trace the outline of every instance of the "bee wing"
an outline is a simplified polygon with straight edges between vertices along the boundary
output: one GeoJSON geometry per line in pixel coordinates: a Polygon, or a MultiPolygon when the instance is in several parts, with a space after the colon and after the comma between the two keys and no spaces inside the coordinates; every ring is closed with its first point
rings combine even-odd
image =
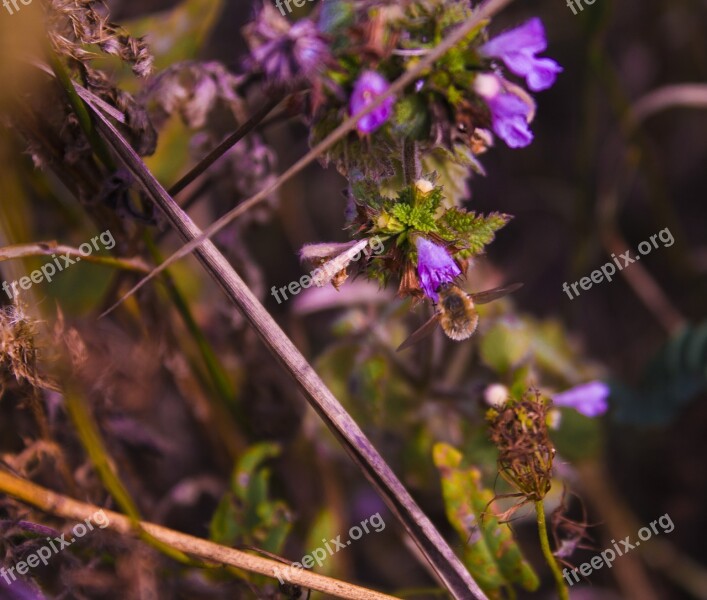
{"type": "Polygon", "coordinates": [[[431,334],[435,329],[439,320],[439,316],[436,312],[429,320],[413,333],[398,347],[396,351],[400,351],[409,347],[415,344],[431,334]]]}
{"type": "Polygon", "coordinates": [[[515,283],[505,287],[501,287],[476,293],[469,294],[474,303],[479,304],[487,303],[502,297],[515,291],[522,287],[524,283],[515,283]]]}

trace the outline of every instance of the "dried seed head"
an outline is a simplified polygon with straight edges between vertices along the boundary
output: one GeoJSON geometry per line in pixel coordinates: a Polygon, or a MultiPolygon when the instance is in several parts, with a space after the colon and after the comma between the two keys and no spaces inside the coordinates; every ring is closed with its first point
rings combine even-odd
{"type": "Polygon", "coordinates": [[[498,462],[499,474],[518,490],[529,501],[539,501],[546,495],[551,486],[552,466],[555,450],[549,438],[547,426],[548,402],[536,391],[530,391],[518,402],[509,401],[497,409],[490,409],[487,413],[487,419],[491,425],[490,438],[499,451],[498,462]]]}
{"type": "Polygon", "coordinates": [[[37,331],[37,323],[30,319],[24,312],[21,306],[14,305],[0,308],[0,389],[6,388],[13,378],[20,384],[27,383],[33,387],[42,388],[49,387],[48,383],[40,374],[38,368],[38,352],[34,342],[37,331]]]}

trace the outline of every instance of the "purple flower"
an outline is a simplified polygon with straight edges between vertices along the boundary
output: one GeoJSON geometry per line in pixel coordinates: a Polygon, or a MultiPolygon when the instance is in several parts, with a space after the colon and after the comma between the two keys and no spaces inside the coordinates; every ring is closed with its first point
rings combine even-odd
{"type": "MultiPolygon", "coordinates": [[[[386,91],[389,87],[387,80],[375,71],[364,71],[355,83],[350,102],[350,114],[353,115],[372,103],[375,99],[386,91]]],[[[367,134],[376,130],[390,117],[394,101],[394,97],[387,97],[383,104],[359,120],[357,126],[358,130],[362,133],[367,134]]]]}
{"type": "Polygon", "coordinates": [[[461,270],[445,249],[423,237],[417,236],[416,241],[418,256],[418,273],[421,286],[425,294],[435,302],[438,301],[437,289],[443,284],[451,282],[461,274],[461,270]]]}
{"type": "Polygon", "coordinates": [[[521,77],[525,77],[528,87],[533,91],[540,91],[551,87],[556,79],[556,75],[563,70],[554,60],[547,58],[539,58],[535,56],[538,52],[545,51],[547,44],[543,24],[539,18],[534,18],[516,28],[499,35],[480,47],[480,52],[484,55],[502,60],[510,71],[521,77]]]}
{"type": "Polygon", "coordinates": [[[260,67],[268,79],[282,85],[293,86],[299,83],[302,79],[314,81],[330,58],[329,49],[323,37],[312,20],[304,19],[291,24],[278,13],[272,6],[265,4],[255,21],[247,26],[245,32],[247,40],[251,48],[251,61],[260,67]]]}
{"type": "Polygon", "coordinates": [[[583,415],[592,418],[602,415],[608,410],[608,404],[607,399],[611,390],[608,385],[599,381],[593,381],[572,388],[553,397],[553,401],[555,405],[573,408],[583,415]]]}
{"type": "Polygon", "coordinates": [[[475,81],[475,88],[477,92],[486,102],[491,112],[493,129],[498,136],[504,140],[509,147],[514,148],[526,147],[533,141],[533,135],[528,126],[534,108],[532,104],[516,95],[505,90],[502,79],[496,75],[490,74],[480,74],[475,81]]]}

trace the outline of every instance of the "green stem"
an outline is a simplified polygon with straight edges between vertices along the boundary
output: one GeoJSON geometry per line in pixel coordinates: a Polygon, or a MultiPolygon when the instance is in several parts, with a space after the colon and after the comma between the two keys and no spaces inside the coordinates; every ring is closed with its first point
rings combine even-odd
{"type": "Polygon", "coordinates": [[[555,581],[558,594],[560,600],[569,600],[569,593],[558,564],[551,550],[547,533],[545,514],[544,507],[542,500],[537,500],[535,504],[539,534],[542,551],[546,561],[552,571],[555,581]]]}

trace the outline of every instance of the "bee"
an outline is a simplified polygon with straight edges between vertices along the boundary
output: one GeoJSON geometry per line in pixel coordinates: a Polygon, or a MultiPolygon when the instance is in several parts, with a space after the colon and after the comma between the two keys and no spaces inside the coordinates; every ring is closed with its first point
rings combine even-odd
{"type": "Polygon", "coordinates": [[[474,304],[482,304],[490,302],[518,290],[524,284],[516,283],[506,287],[501,287],[476,293],[468,294],[456,285],[451,283],[445,283],[437,289],[439,300],[435,307],[435,314],[423,325],[406,339],[397,349],[397,352],[409,347],[431,334],[439,324],[447,336],[456,341],[468,339],[475,332],[479,318],[474,304]]]}

